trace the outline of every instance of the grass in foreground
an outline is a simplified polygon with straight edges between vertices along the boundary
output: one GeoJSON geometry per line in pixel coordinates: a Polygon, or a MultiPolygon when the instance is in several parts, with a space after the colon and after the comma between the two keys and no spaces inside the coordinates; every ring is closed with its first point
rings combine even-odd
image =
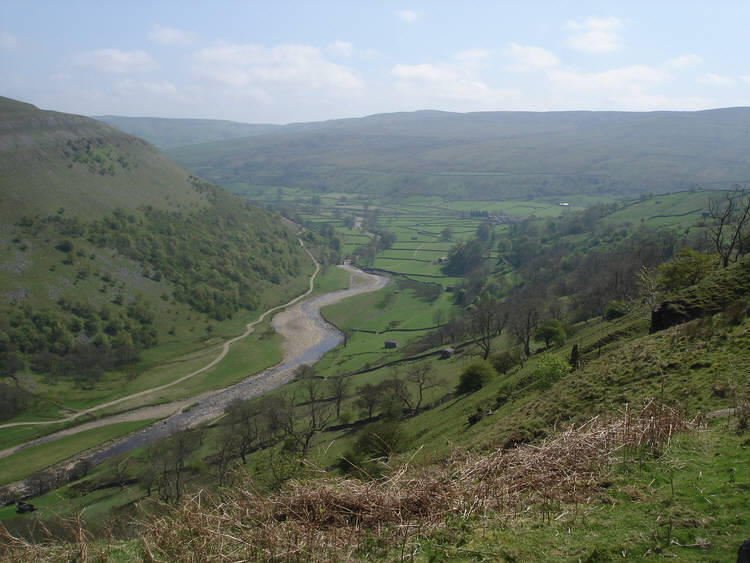
{"type": "Polygon", "coordinates": [[[750,482],[748,430],[741,425],[748,412],[707,429],[680,420],[675,411],[651,403],[634,416],[607,422],[599,420],[556,434],[543,443],[478,455],[456,450],[445,462],[418,469],[405,465],[380,479],[363,482],[355,479],[321,478],[288,484],[280,493],[260,495],[249,479],[223,493],[221,499],[199,494],[177,508],[169,508],[165,516],[143,521],[137,542],[94,542],[85,538],[75,543],[33,544],[6,534],[2,540],[8,560],[67,559],[85,551],[91,559],[116,557],[126,549],[133,558],[176,560],[206,560],[223,556],[256,560],[282,559],[290,561],[371,560],[463,561],[470,560],[571,560],[602,561],[664,555],[682,560],[731,560],[748,530],[743,508],[750,482]]]}

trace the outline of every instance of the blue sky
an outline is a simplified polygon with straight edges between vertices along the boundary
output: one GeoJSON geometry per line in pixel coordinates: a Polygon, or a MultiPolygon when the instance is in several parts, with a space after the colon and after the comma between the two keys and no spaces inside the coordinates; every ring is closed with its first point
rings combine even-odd
{"type": "Polygon", "coordinates": [[[517,110],[687,110],[750,105],[750,1],[601,2],[565,1],[364,2],[147,1],[68,1],[0,0],[0,95],[28,101],[46,109],[85,114],[209,118],[264,123],[287,123],[422,109],[454,111],[517,110]]]}

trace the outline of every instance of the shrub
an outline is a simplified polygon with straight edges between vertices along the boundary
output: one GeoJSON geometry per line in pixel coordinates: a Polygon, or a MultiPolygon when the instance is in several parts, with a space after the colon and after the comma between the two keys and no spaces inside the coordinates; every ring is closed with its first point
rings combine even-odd
{"type": "Polygon", "coordinates": [[[354,451],[360,456],[367,458],[374,458],[389,457],[394,453],[400,451],[405,446],[405,438],[402,430],[399,424],[394,421],[378,421],[367,426],[360,433],[354,445],[354,451]]]}
{"type": "Polygon", "coordinates": [[[360,431],[355,442],[350,450],[346,452],[338,464],[339,469],[346,473],[354,471],[360,473],[362,477],[376,477],[382,472],[383,468],[376,460],[389,457],[395,453],[403,450],[406,445],[406,439],[402,428],[398,422],[391,420],[381,420],[368,425],[360,431]]]}
{"type": "Polygon", "coordinates": [[[71,253],[74,247],[73,244],[70,240],[66,239],[60,241],[54,248],[64,253],[71,253]]]}
{"type": "Polygon", "coordinates": [[[610,321],[623,316],[627,313],[627,304],[622,301],[612,301],[604,308],[603,316],[605,319],[610,321]]]}
{"type": "Polygon", "coordinates": [[[713,335],[714,330],[712,317],[701,317],[683,325],[683,330],[686,337],[690,340],[694,340],[698,338],[703,339],[710,339],[713,335]]]}
{"type": "Polygon", "coordinates": [[[460,375],[459,382],[456,388],[456,393],[461,394],[474,392],[482,388],[493,376],[495,372],[492,366],[487,361],[479,360],[468,365],[460,375]]]}
{"type": "Polygon", "coordinates": [[[489,361],[497,372],[501,374],[504,374],[517,365],[521,364],[521,356],[517,348],[496,353],[490,356],[489,361]]]}
{"type": "Polygon", "coordinates": [[[569,372],[571,368],[568,362],[560,356],[556,355],[548,355],[540,358],[534,370],[534,379],[538,387],[542,389],[546,389],[569,372]]]}

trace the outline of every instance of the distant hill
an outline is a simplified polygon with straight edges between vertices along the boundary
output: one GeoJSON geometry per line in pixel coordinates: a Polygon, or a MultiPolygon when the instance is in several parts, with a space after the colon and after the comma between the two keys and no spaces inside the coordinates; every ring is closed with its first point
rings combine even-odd
{"type": "Polygon", "coordinates": [[[107,123],[123,131],[147,140],[160,149],[165,149],[188,145],[246,137],[275,132],[281,126],[269,124],[251,124],[222,120],[198,119],[174,119],[143,117],[96,116],[93,118],[107,123]]]}
{"type": "Polygon", "coordinates": [[[298,186],[316,190],[402,194],[429,194],[478,198],[537,197],[576,193],[611,194],[625,197],[644,192],[664,192],[697,187],[722,188],[732,184],[750,182],[750,157],[745,148],[750,140],[750,108],[729,108],[695,112],[481,112],[464,114],[429,111],[375,115],[361,118],[282,126],[264,135],[170,149],[166,153],[188,168],[219,184],[235,187],[240,184],[298,186]]]}

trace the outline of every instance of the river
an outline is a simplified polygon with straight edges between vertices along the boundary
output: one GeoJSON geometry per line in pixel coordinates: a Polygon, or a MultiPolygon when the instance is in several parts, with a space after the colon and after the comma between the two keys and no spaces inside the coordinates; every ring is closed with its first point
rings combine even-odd
{"type": "Polygon", "coordinates": [[[293,339],[295,346],[285,346],[285,360],[279,364],[222,390],[208,392],[190,399],[192,406],[129,436],[101,448],[85,457],[90,463],[97,464],[110,458],[168,436],[179,430],[196,426],[219,416],[228,403],[236,399],[248,400],[292,380],[296,368],[303,364],[313,365],[327,352],[342,342],[343,336],[337,329],[323,319],[320,312],[321,308],[358,294],[375,291],[385,286],[390,280],[386,277],[362,272],[350,267],[346,267],[350,272],[353,282],[359,278],[359,283],[353,284],[350,288],[306,298],[287,310],[274,316],[271,324],[289,341],[293,339]],[[286,318],[283,324],[276,319],[286,318]],[[300,328],[305,334],[300,334],[300,328]]]}

